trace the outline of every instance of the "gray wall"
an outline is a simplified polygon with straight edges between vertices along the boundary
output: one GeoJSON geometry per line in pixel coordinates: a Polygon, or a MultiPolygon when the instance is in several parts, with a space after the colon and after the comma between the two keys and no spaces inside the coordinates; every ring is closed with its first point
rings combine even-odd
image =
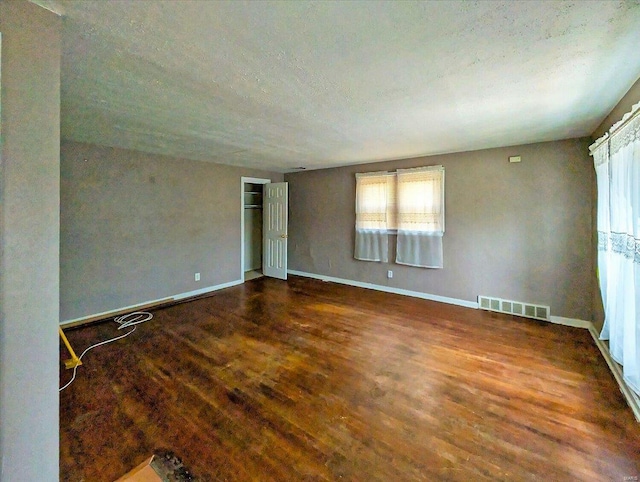
{"type": "Polygon", "coordinates": [[[274,182],[283,180],[283,175],[204,162],[171,158],[139,152],[71,142],[62,142],[61,152],[60,320],[66,321],[241,279],[241,176],[269,178],[274,182]],[[195,272],[201,273],[201,281],[194,282],[195,272]]]}
{"type": "Polygon", "coordinates": [[[290,203],[289,268],[302,271],[472,301],[480,294],[549,305],[553,315],[591,320],[594,287],[592,245],[592,185],[594,174],[587,148],[590,140],[579,139],[469,152],[289,174],[284,177],[290,184],[290,203]],[[444,238],[444,269],[436,270],[354,260],[353,255],[355,214],[355,173],[436,164],[445,165],[446,230],[444,238]],[[507,158],[512,155],[522,155],[522,163],[510,164],[507,158]],[[394,279],[386,279],[387,269],[394,270],[394,279]]]}
{"type": "Polygon", "coordinates": [[[0,480],[9,482],[58,481],[59,440],[58,421],[58,384],[59,354],[57,329],[58,323],[59,204],[60,18],[33,4],[21,0],[0,2],[1,64],[1,116],[2,145],[0,157],[0,464],[0,480]]]}

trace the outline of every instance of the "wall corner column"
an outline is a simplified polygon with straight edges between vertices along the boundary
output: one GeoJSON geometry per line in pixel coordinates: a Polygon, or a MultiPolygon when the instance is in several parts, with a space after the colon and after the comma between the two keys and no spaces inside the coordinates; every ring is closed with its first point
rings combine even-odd
{"type": "Polygon", "coordinates": [[[59,480],[59,401],[58,384],[59,356],[58,327],[59,321],[60,93],[61,18],[51,12],[25,0],[0,0],[0,80],[1,92],[0,103],[0,358],[0,480],[15,482],[59,480]]]}

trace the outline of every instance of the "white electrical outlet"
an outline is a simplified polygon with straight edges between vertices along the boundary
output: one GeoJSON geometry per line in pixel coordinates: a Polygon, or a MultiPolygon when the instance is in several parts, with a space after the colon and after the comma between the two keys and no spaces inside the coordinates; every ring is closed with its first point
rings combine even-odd
{"type": "Polygon", "coordinates": [[[195,273],[195,281],[200,281],[200,273],[195,273]]]}
{"type": "Polygon", "coordinates": [[[387,274],[387,278],[389,278],[389,279],[393,278],[393,272],[392,270],[388,270],[387,274]]]}

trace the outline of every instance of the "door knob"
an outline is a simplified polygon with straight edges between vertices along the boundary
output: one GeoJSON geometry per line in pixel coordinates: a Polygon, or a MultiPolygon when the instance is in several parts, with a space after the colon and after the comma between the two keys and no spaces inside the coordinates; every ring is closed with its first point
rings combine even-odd
{"type": "Polygon", "coordinates": [[[288,238],[288,235],[286,234],[281,234],[280,237],[283,238],[288,238]]]}

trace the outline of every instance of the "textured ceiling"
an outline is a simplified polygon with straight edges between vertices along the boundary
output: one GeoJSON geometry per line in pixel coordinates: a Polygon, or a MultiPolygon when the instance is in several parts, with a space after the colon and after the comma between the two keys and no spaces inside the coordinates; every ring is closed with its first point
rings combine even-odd
{"type": "Polygon", "coordinates": [[[640,1],[608,1],[315,2],[305,1],[93,1],[33,0],[63,16],[62,108],[62,138],[188,158],[282,171],[305,165],[308,169],[590,135],[640,75],[640,1]]]}

